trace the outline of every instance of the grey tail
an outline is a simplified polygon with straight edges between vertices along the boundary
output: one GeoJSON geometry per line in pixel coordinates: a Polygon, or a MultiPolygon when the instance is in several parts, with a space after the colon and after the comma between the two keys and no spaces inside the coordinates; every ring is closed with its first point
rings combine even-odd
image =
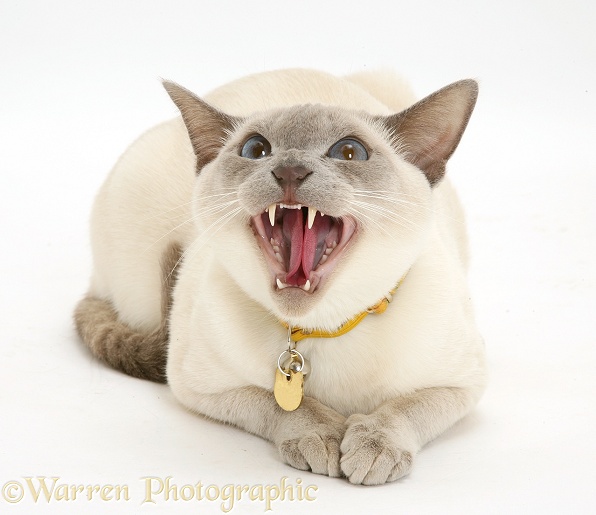
{"type": "Polygon", "coordinates": [[[132,376],[160,383],[167,383],[166,371],[168,338],[169,332],[168,321],[172,298],[172,291],[176,281],[178,267],[182,253],[180,246],[172,245],[164,254],[161,264],[163,286],[161,307],[162,317],[160,326],[152,332],[144,332],[136,330],[119,320],[117,312],[109,301],[91,296],[84,297],[78,304],[74,313],[74,320],[77,331],[83,341],[95,356],[109,365],[132,376]]]}

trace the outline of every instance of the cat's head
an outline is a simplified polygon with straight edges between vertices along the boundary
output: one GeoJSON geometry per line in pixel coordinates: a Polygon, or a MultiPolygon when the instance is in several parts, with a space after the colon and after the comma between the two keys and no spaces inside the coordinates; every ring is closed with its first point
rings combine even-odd
{"type": "MultiPolygon", "coordinates": [[[[241,118],[222,113],[180,86],[166,81],[166,89],[182,113],[197,160],[197,177],[193,212],[198,232],[196,250],[205,244],[213,248],[222,265],[243,291],[284,321],[306,328],[332,330],[386,295],[409,269],[427,240],[433,216],[432,189],[444,176],[446,162],[457,146],[476,102],[477,84],[470,79],[447,86],[400,113],[384,117],[326,105],[299,105],[260,112],[241,118]]],[[[188,252],[189,260],[201,255],[191,247],[188,252]]]]}

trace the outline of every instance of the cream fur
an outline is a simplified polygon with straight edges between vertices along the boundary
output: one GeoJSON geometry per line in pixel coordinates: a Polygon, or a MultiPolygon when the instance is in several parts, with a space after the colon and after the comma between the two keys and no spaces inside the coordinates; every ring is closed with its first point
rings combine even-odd
{"type": "MultiPolygon", "coordinates": [[[[270,293],[270,282],[252,233],[242,224],[228,224],[216,234],[187,222],[193,215],[192,197],[209,186],[209,174],[195,176],[193,151],[184,125],[179,117],[147,132],[126,151],[99,192],[92,215],[94,269],[90,295],[111,301],[122,321],[139,330],[153,331],[160,323],[160,257],[174,241],[188,251],[178,275],[171,320],[167,377],[175,396],[190,409],[238,425],[275,441],[285,460],[297,467],[339,476],[339,454],[347,455],[343,473],[356,483],[380,483],[408,472],[407,458],[394,458],[393,472],[375,471],[360,451],[353,423],[340,453],[338,449],[322,460],[320,452],[310,461],[307,452],[290,446],[275,428],[291,418],[271,405],[264,391],[272,390],[276,360],[286,346],[286,331],[279,321],[284,312],[270,293]],[[261,418],[270,417],[272,428],[263,429],[261,418]],[[254,405],[268,408],[250,410],[251,401],[254,405]]],[[[372,315],[347,335],[329,340],[305,340],[297,347],[310,361],[313,369],[305,384],[305,392],[332,412],[328,433],[338,447],[343,439],[342,420],[354,414],[369,415],[370,424],[380,424],[395,402],[423,391],[442,393],[431,402],[423,395],[418,402],[429,428],[424,437],[414,437],[409,424],[397,423],[387,448],[400,448],[413,456],[419,447],[464,415],[478,401],[485,384],[483,341],[475,326],[466,281],[467,248],[461,208],[447,179],[431,189],[426,179],[399,155],[390,158],[401,172],[401,189],[419,202],[419,209],[408,214],[419,230],[414,243],[403,245],[374,227],[361,236],[333,276],[323,298],[306,313],[289,318],[294,325],[332,329],[382,298],[406,272],[406,278],[384,315],[372,315]],[[435,415],[451,403],[458,405],[443,417],[435,415]],[[443,389],[465,392],[454,396],[455,401],[443,389]]],[[[251,76],[221,87],[203,98],[226,113],[237,116],[305,103],[333,105],[386,116],[416,101],[403,83],[387,72],[362,74],[342,79],[309,70],[290,70],[251,76]]],[[[394,233],[408,241],[412,229],[396,227],[394,233]]],[[[304,407],[306,425],[319,408],[304,407]]]]}

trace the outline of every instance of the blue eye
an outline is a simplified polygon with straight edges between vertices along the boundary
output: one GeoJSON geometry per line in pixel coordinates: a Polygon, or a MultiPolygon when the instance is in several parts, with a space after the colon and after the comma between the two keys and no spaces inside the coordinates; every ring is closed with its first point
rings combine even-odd
{"type": "Polygon", "coordinates": [[[350,161],[355,160],[368,160],[368,154],[364,146],[356,140],[347,138],[339,141],[330,148],[327,154],[330,158],[350,161]]]}
{"type": "Polygon", "coordinates": [[[248,139],[244,144],[241,150],[241,156],[245,158],[252,159],[261,159],[270,155],[271,153],[271,145],[264,137],[260,135],[256,135],[248,139]]]}

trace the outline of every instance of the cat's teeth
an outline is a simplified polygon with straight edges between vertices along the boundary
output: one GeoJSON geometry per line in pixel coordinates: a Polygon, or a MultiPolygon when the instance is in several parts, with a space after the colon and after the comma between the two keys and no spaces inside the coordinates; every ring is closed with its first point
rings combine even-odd
{"type": "MultiPolygon", "coordinates": [[[[290,285],[284,283],[278,278],[277,277],[276,281],[278,289],[281,290],[289,287],[290,285]]],[[[309,292],[311,287],[311,283],[308,279],[305,284],[300,288],[304,290],[304,291],[309,292]]]]}
{"type": "Polygon", "coordinates": [[[303,205],[299,204],[294,204],[292,205],[280,203],[281,204],[279,204],[281,208],[290,209],[301,209],[303,205]]]}
{"type": "Polygon", "coordinates": [[[269,206],[268,211],[270,221],[272,228],[275,224],[276,204],[273,204],[269,206]]]}
{"type": "Polygon", "coordinates": [[[308,209],[308,229],[312,229],[312,228],[317,211],[315,208],[309,206],[308,209]]]}
{"type": "Polygon", "coordinates": [[[276,280],[278,289],[281,290],[288,287],[290,285],[282,283],[278,277],[276,280]]]}
{"type": "Polygon", "coordinates": [[[329,247],[325,249],[325,255],[328,256],[332,253],[333,249],[329,247]]]}
{"type": "Polygon", "coordinates": [[[328,255],[326,254],[324,254],[321,258],[319,264],[324,264],[327,259],[328,259],[328,255]]]}
{"type": "Polygon", "coordinates": [[[275,252],[275,256],[277,260],[280,264],[283,264],[283,259],[281,255],[277,252],[275,252]]]}

